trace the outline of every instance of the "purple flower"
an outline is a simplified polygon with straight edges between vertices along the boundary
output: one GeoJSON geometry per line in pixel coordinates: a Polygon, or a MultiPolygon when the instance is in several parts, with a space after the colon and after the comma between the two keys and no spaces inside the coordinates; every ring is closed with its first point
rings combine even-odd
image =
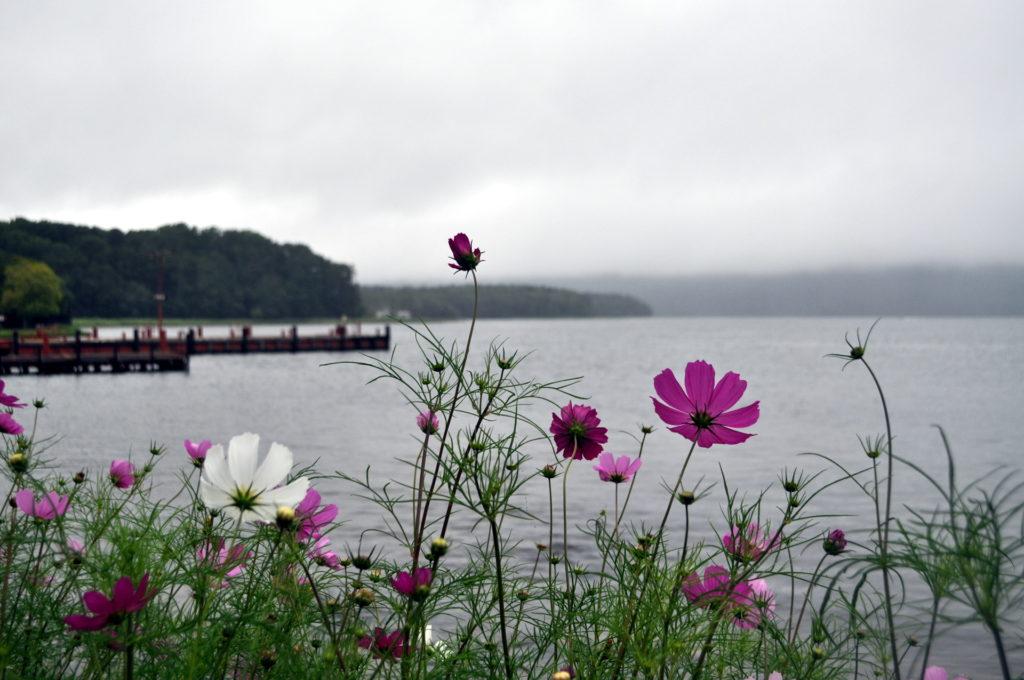
{"type": "Polygon", "coordinates": [[[430,435],[437,433],[439,429],[439,420],[437,415],[433,411],[429,410],[418,414],[416,420],[417,427],[425,434],[430,435]]]}
{"type": "Polygon", "coordinates": [[[403,657],[408,651],[408,646],[405,637],[399,629],[387,635],[384,629],[376,627],[372,636],[364,636],[357,642],[360,647],[371,651],[375,657],[380,658],[389,656],[398,659],[403,657]]]}
{"type": "Polygon", "coordinates": [[[111,598],[96,590],[87,592],[82,599],[87,609],[92,612],[93,616],[77,614],[65,617],[64,622],[74,630],[89,631],[96,631],[108,626],[118,625],[130,614],[141,610],[155,594],[156,590],[147,590],[149,573],[143,575],[137,588],[133,587],[131,579],[125,575],[114,584],[111,598]]]}
{"type": "Polygon", "coordinates": [[[764,579],[753,579],[744,584],[748,587],[743,588],[737,587],[732,598],[731,612],[734,625],[742,629],[751,629],[757,627],[762,619],[769,619],[773,616],[776,606],[776,596],[764,579]]]}
{"type": "Polygon", "coordinates": [[[9,414],[4,412],[0,412],[0,433],[12,435],[20,435],[25,429],[9,414]]]}
{"type": "Polygon", "coordinates": [[[714,368],[704,361],[695,361],[687,364],[685,371],[685,391],[670,369],[666,369],[653,379],[655,391],[662,401],[652,397],[656,413],[673,431],[696,443],[703,448],[709,448],[714,444],[736,444],[746,441],[753,434],[740,432],[732,428],[752,426],[759,419],[759,401],[738,409],[730,410],[743,395],[748,384],[733,372],[727,372],[716,385],[714,368]]]}
{"type": "Polygon", "coordinates": [[[110,478],[114,485],[119,488],[124,489],[130,488],[135,482],[134,467],[130,461],[125,459],[116,459],[112,461],[110,468],[110,478]]]}
{"type": "Polygon", "coordinates": [[[0,379],[0,406],[4,406],[10,408],[23,408],[27,405],[19,401],[18,397],[5,392],[6,385],[4,381],[0,379]]]}
{"type": "Polygon", "coordinates": [[[604,443],[608,442],[607,429],[600,426],[600,421],[596,409],[586,405],[569,403],[557,413],[552,413],[552,421],[550,429],[554,437],[557,450],[566,458],[593,460],[602,452],[604,443]]]}
{"type": "Polygon", "coordinates": [[[296,539],[301,542],[305,542],[312,538],[321,538],[322,530],[334,520],[338,512],[336,504],[321,506],[321,497],[319,493],[310,487],[302,500],[295,508],[296,518],[298,525],[296,533],[296,539]]]}
{"type": "Polygon", "coordinates": [[[601,453],[599,459],[599,465],[593,466],[593,469],[597,471],[602,481],[618,484],[630,480],[642,465],[642,459],[631,460],[628,455],[623,455],[616,459],[612,453],[601,453]]]}
{"type": "Polygon", "coordinates": [[[472,243],[467,235],[460,232],[448,241],[452,254],[453,263],[449,263],[449,267],[458,271],[463,271],[468,272],[474,270],[482,260],[481,256],[483,252],[478,248],[474,249],[472,243]]]}
{"type": "Polygon", "coordinates": [[[836,556],[846,551],[848,543],[845,537],[843,529],[835,529],[828,533],[823,542],[823,550],[829,555],[836,556]]]}
{"type": "Polygon", "coordinates": [[[65,514],[69,503],[69,496],[60,495],[55,491],[51,491],[43,495],[40,499],[36,500],[32,489],[22,489],[15,494],[15,502],[18,508],[26,515],[44,520],[50,520],[65,514]]]}
{"type": "Polygon", "coordinates": [[[432,570],[429,568],[416,568],[414,574],[405,571],[399,572],[392,581],[392,585],[397,592],[408,597],[419,598],[423,598],[428,594],[432,580],[432,570]]]}
{"type": "Polygon", "coordinates": [[[727,552],[745,561],[756,560],[766,553],[778,548],[780,544],[780,536],[777,534],[773,536],[769,533],[763,531],[757,522],[751,522],[743,529],[734,525],[730,533],[722,536],[723,546],[727,552]]]}
{"type": "Polygon", "coordinates": [[[211,440],[204,440],[197,443],[187,439],[184,442],[184,446],[195,467],[202,467],[206,457],[207,451],[212,447],[211,440]]]}

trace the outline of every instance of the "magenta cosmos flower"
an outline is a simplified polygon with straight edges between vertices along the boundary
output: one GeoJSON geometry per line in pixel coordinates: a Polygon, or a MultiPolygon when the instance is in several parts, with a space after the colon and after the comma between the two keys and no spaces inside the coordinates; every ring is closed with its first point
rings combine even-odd
{"type": "Polygon", "coordinates": [[[130,461],[125,459],[114,459],[111,464],[109,474],[111,480],[116,487],[123,489],[130,488],[135,482],[134,467],[130,461]]]}
{"type": "Polygon", "coordinates": [[[722,536],[723,546],[727,552],[742,560],[747,561],[757,560],[766,553],[778,548],[780,544],[780,535],[764,531],[756,522],[751,522],[744,528],[734,525],[731,532],[722,536]]]}
{"type": "Polygon", "coordinates": [[[46,492],[40,499],[36,500],[33,491],[29,489],[22,489],[15,494],[15,502],[18,508],[26,515],[44,520],[50,520],[65,514],[69,503],[69,496],[60,495],[55,491],[46,492]]]}
{"type": "Polygon", "coordinates": [[[452,253],[452,258],[453,262],[449,263],[449,267],[458,271],[468,272],[476,269],[477,265],[482,261],[482,251],[478,248],[474,248],[471,241],[467,235],[463,233],[458,233],[453,238],[449,239],[448,243],[452,253]]]}
{"type": "Polygon", "coordinates": [[[0,412],[0,433],[12,435],[18,435],[24,432],[24,428],[9,414],[4,412],[0,412]]]}
{"type": "Polygon", "coordinates": [[[148,589],[149,573],[143,575],[137,588],[134,587],[130,578],[126,576],[119,579],[114,585],[111,599],[99,591],[88,591],[82,598],[87,609],[92,612],[92,616],[79,614],[67,616],[63,621],[74,630],[89,631],[96,631],[108,626],[118,625],[129,615],[141,610],[156,593],[155,589],[148,589]]]}
{"type": "Polygon", "coordinates": [[[203,440],[197,443],[187,439],[184,442],[184,447],[194,466],[198,467],[202,467],[208,451],[212,445],[211,440],[203,440]]]}
{"type": "Polygon", "coordinates": [[[399,572],[392,581],[392,585],[398,593],[410,597],[423,597],[428,593],[432,579],[432,570],[429,568],[416,568],[414,574],[405,571],[399,572]]]}
{"type": "Polygon", "coordinates": [[[390,657],[397,659],[401,658],[408,652],[408,646],[405,637],[399,629],[387,635],[383,628],[375,627],[372,637],[368,635],[361,638],[357,643],[360,647],[371,651],[376,658],[390,657]]]}
{"type": "MultiPolygon", "coordinates": [[[[771,673],[766,680],[784,680],[782,674],[776,671],[771,673]]],[[[745,680],[756,680],[752,675],[745,680]]]]}
{"type": "MultiPolygon", "coordinates": [[[[924,676],[924,680],[948,680],[949,674],[945,668],[936,666],[930,666],[925,671],[924,676]]],[[[965,676],[959,675],[954,678],[954,680],[968,680],[965,676]]]]}
{"type": "Polygon", "coordinates": [[[599,458],[599,464],[593,467],[598,473],[602,481],[615,483],[616,484],[629,481],[639,469],[642,463],[641,459],[632,460],[628,455],[620,456],[617,460],[612,453],[602,453],[599,458]]]}
{"type": "Polygon", "coordinates": [[[418,414],[416,420],[417,427],[425,434],[431,435],[437,433],[439,429],[439,420],[437,414],[429,410],[418,414]]]}
{"type": "Polygon", "coordinates": [[[305,542],[312,538],[316,539],[321,537],[323,529],[337,517],[338,509],[335,504],[321,506],[321,497],[319,493],[310,487],[302,500],[295,508],[297,525],[296,539],[301,542],[305,542]]]}
{"type": "Polygon", "coordinates": [[[739,401],[748,385],[735,372],[727,372],[716,385],[714,368],[703,360],[687,363],[685,371],[685,391],[670,369],[665,369],[653,379],[655,391],[662,401],[652,397],[656,413],[675,432],[696,443],[703,448],[709,448],[714,444],[738,444],[748,439],[753,434],[740,432],[732,428],[747,427],[756,423],[759,417],[759,401],[738,409],[728,410],[739,401]]]}
{"type": "Polygon", "coordinates": [[[2,380],[0,380],[0,406],[4,406],[10,408],[23,408],[27,405],[19,401],[19,398],[6,392],[6,383],[2,380]]]}
{"type": "Polygon", "coordinates": [[[763,619],[769,619],[773,617],[776,606],[776,596],[764,579],[754,579],[741,584],[734,591],[729,610],[735,626],[741,629],[752,629],[758,626],[763,619]]]}
{"type": "Polygon", "coordinates": [[[705,568],[703,578],[696,574],[690,574],[682,581],[682,591],[690,603],[700,607],[721,606],[730,616],[735,626],[745,629],[756,627],[761,619],[763,612],[769,608],[766,603],[764,610],[758,603],[767,602],[770,594],[771,603],[770,608],[774,610],[774,595],[763,582],[756,587],[752,581],[739,581],[730,588],[731,578],[728,568],[718,565],[711,565],[705,568]],[[758,591],[763,586],[767,593],[758,591]]]}
{"type": "Polygon", "coordinates": [[[554,437],[557,450],[566,458],[593,460],[602,452],[603,446],[608,440],[606,428],[600,426],[600,420],[596,410],[588,405],[570,403],[560,409],[560,413],[552,413],[552,421],[550,430],[554,437]]]}

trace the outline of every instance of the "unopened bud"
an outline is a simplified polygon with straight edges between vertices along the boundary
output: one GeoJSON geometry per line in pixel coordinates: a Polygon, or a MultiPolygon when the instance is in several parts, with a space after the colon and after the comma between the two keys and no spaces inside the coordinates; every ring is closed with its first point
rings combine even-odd
{"type": "Polygon", "coordinates": [[[526,602],[530,596],[529,591],[523,589],[516,592],[517,599],[521,602],[526,602]]]}
{"type": "Polygon", "coordinates": [[[555,478],[557,475],[557,470],[555,466],[551,465],[545,465],[541,470],[541,475],[546,478],[549,479],[555,478]]]}
{"type": "Polygon", "coordinates": [[[8,463],[11,469],[16,473],[22,473],[28,470],[28,458],[25,454],[18,452],[9,455],[8,463]]]}
{"type": "Polygon", "coordinates": [[[352,565],[357,569],[361,571],[369,569],[373,563],[371,557],[363,555],[358,555],[351,558],[352,565]]]}
{"type": "Polygon", "coordinates": [[[361,608],[371,605],[375,600],[375,594],[370,590],[366,588],[359,588],[352,595],[352,601],[361,608]]]}
{"type": "Polygon", "coordinates": [[[86,476],[84,471],[79,471],[74,475],[72,480],[74,484],[79,485],[85,482],[86,476]]]}
{"type": "Polygon", "coordinates": [[[695,502],[696,498],[695,493],[691,490],[682,490],[677,495],[677,500],[685,506],[691,505],[695,502]]]}
{"type": "Polygon", "coordinates": [[[277,525],[281,530],[286,531],[292,529],[295,524],[296,514],[294,508],[287,506],[279,506],[276,513],[275,520],[277,525]]]}
{"type": "Polygon", "coordinates": [[[261,653],[260,664],[265,670],[269,670],[276,664],[277,658],[275,653],[270,650],[265,650],[261,653]]]}
{"type": "Polygon", "coordinates": [[[816,660],[823,660],[826,656],[826,651],[820,646],[814,646],[811,651],[812,658],[816,660]]]}
{"type": "Polygon", "coordinates": [[[433,558],[438,558],[446,554],[449,548],[449,543],[444,537],[437,537],[431,542],[430,553],[433,558]]]}

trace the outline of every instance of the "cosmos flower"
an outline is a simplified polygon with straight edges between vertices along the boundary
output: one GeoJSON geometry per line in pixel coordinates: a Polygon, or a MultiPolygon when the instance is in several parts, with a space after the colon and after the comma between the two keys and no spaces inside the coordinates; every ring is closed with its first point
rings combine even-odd
{"type": "Polygon", "coordinates": [[[733,622],[736,627],[743,629],[751,629],[757,627],[762,619],[769,619],[773,616],[776,606],[776,596],[764,579],[754,579],[745,583],[746,587],[738,587],[734,592],[730,606],[733,622]]]}
{"type": "Polygon", "coordinates": [[[24,432],[24,428],[9,414],[5,412],[0,412],[0,433],[12,435],[18,435],[24,432]]]}
{"type": "Polygon", "coordinates": [[[429,568],[416,568],[414,574],[405,571],[399,572],[392,581],[392,585],[396,591],[403,595],[410,597],[420,597],[424,596],[428,593],[432,579],[432,570],[429,568]]]}
{"type": "MultiPolygon", "coordinates": [[[[936,666],[930,666],[925,671],[924,676],[924,680],[948,680],[949,675],[945,668],[936,666]]],[[[959,675],[954,678],[954,680],[968,680],[965,676],[959,675]]]]}
{"type": "Polygon", "coordinates": [[[405,637],[399,629],[387,634],[381,627],[376,627],[372,636],[364,636],[358,641],[358,645],[362,648],[370,650],[377,659],[389,656],[398,659],[403,657],[408,651],[408,647],[405,637]]]}
{"type": "Polygon", "coordinates": [[[701,607],[721,606],[732,620],[736,627],[744,629],[756,627],[767,610],[774,608],[774,595],[763,581],[755,586],[753,581],[739,581],[730,588],[731,578],[729,571],[724,566],[711,565],[705,568],[703,578],[696,574],[691,574],[683,579],[682,588],[683,593],[691,604],[701,607]]]}
{"type": "Polygon", "coordinates": [[[0,380],[0,406],[11,408],[23,408],[27,405],[19,401],[19,398],[6,392],[6,383],[2,380],[0,380]]]}
{"type": "Polygon", "coordinates": [[[845,532],[841,529],[835,529],[828,533],[826,537],[823,541],[823,549],[827,555],[836,556],[846,551],[848,543],[845,537],[845,532]]]}
{"type": "Polygon", "coordinates": [[[42,495],[40,499],[36,500],[32,489],[21,489],[14,496],[17,507],[26,515],[44,520],[50,520],[65,514],[69,503],[69,497],[65,495],[60,495],[55,491],[51,491],[42,495]]]}
{"type": "Polygon", "coordinates": [[[313,544],[312,549],[308,552],[308,556],[318,564],[329,568],[336,571],[341,569],[340,558],[333,550],[327,549],[330,542],[327,537],[321,537],[313,544]]]}
{"type": "Polygon", "coordinates": [[[641,459],[632,460],[628,455],[623,455],[616,459],[612,453],[601,453],[599,459],[599,465],[593,466],[593,469],[597,471],[601,480],[607,482],[611,482],[616,484],[629,481],[639,469],[642,463],[641,459]]]}
{"type": "Polygon", "coordinates": [[[246,522],[253,521],[274,522],[279,506],[293,507],[303,500],[310,483],[305,476],[280,487],[285,482],[293,464],[293,455],[289,449],[277,443],[272,444],[262,464],[258,465],[259,436],[250,432],[231,438],[226,455],[222,445],[212,446],[207,453],[200,482],[200,496],[206,508],[223,510],[229,517],[246,522]]]}
{"type": "MultiPolygon", "coordinates": [[[[781,673],[776,671],[771,673],[766,680],[783,680],[783,677],[781,673]]],[[[756,680],[752,675],[745,680],[756,680]]]]}
{"type": "Polygon", "coordinates": [[[685,371],[685,391],[669,368],[664,370],[653,380],[656,393],[661,400],[652,397],[656,414],[675,432],[705,448],[709,448],[714,444],[737,444],[747,440],[752,434],[738,431],[732,428],[752,426],[759,419],[759,401],[738,409],[729,410],[742,397],[747,385],[735,372],[727,372],[716,385],[714,368],[704,361],[695,361],[687,364],[685,371]]]}
{"type": "Polygon", "coordinates": [[[570,403],[560,409],[560,413],[552,413],[552,420],[550,430],[554,437],[557,450],[566,458],[593,460],[602,452],[603,446],[608,440],[606,428],[600,426],[600,420],[596,410],[588,405],[570,403]]]}
{"type": "Polygon", "coordinates": [[[722,543],[726,551],[740,559],[746,561],[757,560],[766,553],[778,548],[780,544],[780,535],[763,531],[757,522],[751,522],[743,529],[734,525],[730,533],[722,536],[722,543]]]}
{"type": "Polygon", "coordinates": [[[93,616],[78,614],[68,616],[64,618],[65,623],[74,630],[87,631],[96,631],[108,626],[118,625],[130,614],[141,610],[155,594],[156,590],[148,590],[149,573],[143,575],[137,588],[133,587],[131,579],[127,576],[120,578],[114,585],[111,598],[96,590],[87,592],[82,599],[87,609],[92,612],[93,616]]]}
{"type": "Polygon", "coordinates": [[[478,247],[474,249],[471,241],[467,235],[463,233],[458,233],[448,241],[452,254],[452,261],[448,266],[457,271],[461,271],[468,272],[476,269],[477,265],[482,261],[481,257],[482,253],[478,247]]]}
{"type": "Polygon", "coordinates": [[[209,439],[197,443],[187,439],[184,442],[184,446],[194,466],[198,467],[202,467],[208,451],[212,445],[209,439]]]}
{"type": "Polygon", "coordinates": [[[112,483],[118,488],[124,489],[131,488],[135,482],[134,467],[130,461],[125,459],[114,459],[111,464],[109,473],[112,483]]]}
{"type": "Polygon", "coordinates": [[[418,414],[416,420],[417,427],[425,434],[431,435],[437,433],[439,429],[439,420],[437,414],[429,410],[418,414]]]}
{"type": "Polygon", "coordinates": [[[337,515],[338,509],[335,504],[321,506],[321,495],[310,486],[302,500],[295,508],[296,520],[298,527],[296,534],[296,539],[301,542],[305,542],[312,538],[320,538],[323,529],[331,523],[337,515]]]}
{"type": "MultiPolygon", "coordinates": [[[[242,574],[245,569],[245,559],[251,555],[241,543],[228,548],[224,539],[219,539],[215,543],[205,542],[196,549],[196,556],[200,563],[211,569],[223,572],[224,579],[232,579],[242,574]]],[[[229,586],[228,580],[223,580],[220,585],[221,589],[229,586]]]]}

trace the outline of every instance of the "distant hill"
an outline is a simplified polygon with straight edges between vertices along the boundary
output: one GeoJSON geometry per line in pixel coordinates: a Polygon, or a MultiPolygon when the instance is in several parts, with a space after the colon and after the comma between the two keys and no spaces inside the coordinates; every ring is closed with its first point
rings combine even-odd
{"type": "Polygon", "coordinates": [[[656,316],[810,316],[833,315],[870,316],[893,315],[944,316],[1024,316],[1024,265],[993,265],[981,267],[899,266],[870,269],[856,269],[765,275],[729,275],[662,277],[588,277],[546,280],[547,284],[599,291],[614,291],[634,296],[649,304],[656,316]]]}
{"type": "MultiPolygon", "coordinates": [[[[647,316],[651,314],[650,307],[633,297],[611,293],[587,293],[558,288],[527,285],[482,285],[480,291],[481,301],[480,316],[484,318],[521,318],[647,316]]],[[[369,313],[406,313],[414,318],[437,319],[468,318],[473,314],[473,289],[469,283],[449,286],[407,287],[365,286],[361,288],[364,305],[369,313]]]]}
{"type": "Polygon", "coordinates": [[[278,244],[255,232],[197,228],[178,223],[154,230],[126,232],[19,218],[0,223],[0,273],[8,262],[18,256],[47,263],[63,281],[70,313],[75,316],[122,317],[152,317],[155,313],[154,296],[159,268],[158,255],[164,254],[165,314],[169,317],[232,318],[299,318],[355,316],[362,312],[358,288],[354,284],[351,266],[333,263],[301,244],[278,244]]]}

